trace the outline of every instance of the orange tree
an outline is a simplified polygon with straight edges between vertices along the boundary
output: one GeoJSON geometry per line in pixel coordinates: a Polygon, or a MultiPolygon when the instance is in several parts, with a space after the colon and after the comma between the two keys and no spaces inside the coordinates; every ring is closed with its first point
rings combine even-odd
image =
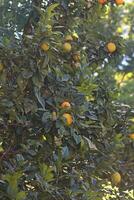
{"type": "MultiPolygon", "coordinates": [[[[7,28],[8,33],[3,31],[1,36],[0,57],[0,159],[0,169],[1,173],[0,182],[0,199],[5,200],[34,200],[47,200],[51,199],[62,200],[66,199],[70,200],[91,199],[97,200],[114,199],[133,199],[133,158],[132,154],[133,144],[133,134],[128,134],[129,116],[134,116],[130,108],[124,105],[120,105],[116,99],[118,94],[113,76],[116,65],[122,57],[124,41],[116,32],[113,25],[115,21],[114,16],[114,10],[118,10],[123,9],[123,4],[118,7],[117,1],[76,1],[67,0],[69,1],[34,1],[31,7],[31,1],[18,1],[9,3],[9,12],[12,8],[18,8],[19,11],[17,16],[27,16],[27,12],[31,9],[28,20],[15,25],[17,18],[13,19],[7,23],[3,24],[6,28],[10,26],[13,30],[12,34],[7,28]]],[[[14,12],[10,12],[9,17],[14,16],[14,12]]],[[[8,12],[2,15],[8,17],[8,12]]]]}

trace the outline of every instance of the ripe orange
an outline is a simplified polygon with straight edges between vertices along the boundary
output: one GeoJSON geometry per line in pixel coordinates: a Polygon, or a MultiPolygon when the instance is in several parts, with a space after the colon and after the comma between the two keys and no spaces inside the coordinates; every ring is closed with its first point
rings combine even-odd
{"type": "Polygon", "coordinates": [[[103,4],[107,3],[107,0],[98,0],[98,3],[103,5],[103,4]]]}
{"type": "Polygon", "coordinates": [[[71,108],[71,104],[67,101],[65,101],[61,104],[61,108],[66,109],[67,109],[71,108]]]}
{"type": "Polygon", "coordinates": [[[0,72],[3,70],[4,66],[1,62],[0,65],[0,72]]]}
{"type": "Polygon", "coordinates": [[[71,35],[67,35],[65,38],[65,41],[73,41],[73,39],[71,35]]]}
{"type": "Polygon", "coordinates": [[[117,48],[115,43],[111,42],[110,41],[107,45],[107,49],[109,53],[111,53],[115,52],[117,48]]]}
{"type": "Polygon", "coordinates": [[[70,43],[67,42],[63,44],[63,48],[64,52],[70,53],[69,52],[71,51],[72,47],[70,43]]]}
{"type": "Polygon", "coordinates": [[[133,139],[134,141],[134,133],[132,133],[128,135],[130,139],[133,139]]]}
{"type": "Polygon", "coordinates": [[[73,119],[71,114],[65,113],[64,112],[63,116],[66,120],[66,123],[68,126],[72,124],[73,123],[73,119]]]}
{"type": "Polygon", "coordinates": [[[119,172],[116,172],[112,174],[111,177],[112,182],[114,185],[118,185],[121,181],[121,176],[119,172]]]}
{"type": "Polygon", "coordinates": [[[42,46],[40,46],[43,51],[47,52],[49,49],[49,44],[45,42],[40,45],[42,46]]]}
{"type": "Polygon", "coordinates": [[[81,60],[80,53],[81,52],[77,52],[73,54],[73,59],[75,62],[79,62],[81,60]]]}
{"type": "Polygon", "coordinates": [[[124,4],[124,0],[115,0],[115,2],[117,5],[121,5],[124,4]]]}

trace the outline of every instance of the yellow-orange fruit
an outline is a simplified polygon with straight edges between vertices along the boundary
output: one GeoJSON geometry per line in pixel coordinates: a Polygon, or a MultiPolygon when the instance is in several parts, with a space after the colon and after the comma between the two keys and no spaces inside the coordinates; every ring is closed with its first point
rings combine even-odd
{"type": "Polygon", "coordinates": [[[103,4],[107,3],[107,0],[98,0],[98,3],[103,5],[103,4]]]}
{"type": "Polygon", "coordinates": [[[4,66],[1,62],[0,65],[0,72],[3,70],[4,66]]]}
{"type": "Polygon", "coordinates": [[[57,120],[57,114],[54,110],[52,113],[52,120],[55,121],[57,120]]]}
{"type": "Polygon", "coordinates": [[[80,53],[81,52],[77,52],[73,54],[73,59],[75,62],[79,62],[81,60],[80,53]]]}
{"type": "Polygon", "coordinates": [[[111,53],[115,52],[117,48],[115,44],[116,43],[110,42],[107,44],[107,49],[109,53],[111,53]]]}
{"type": "Polygon", "coordinates": [[[66,124],[69,125],[71,125],[73,123],[73,119],[71,114],[67,113],[64,113],[63,116],[66,120],[66,124]]]}
{"type": "Polygon", "coordinates": [[[117,5],[121,5],[124,4],[124,0],[115,0],[115,2],[117,5]]]}
{"type": "Polygon", "coordinates": [[[65,101],[61,104],[61,108],[66,109],[71,108],[71,104],[67,101],[65,101]]]}
{"type": "Polygon", "coordinates": [[[73,41],[73,39],[71,35],[67,35],[65,38],[65,41],[73,41]]]}
{"type": "Polygon", "coordinates": [[[134,133],[132,133],[128,135],[130,139],[133,139],[134,141],[134,133]]]}
{"type": "Polygon", "coordinates": [[[121,176],[119,172],[116,172],[111,175],[111,180],[114,185],[118,185],[121,181],[121,176]]]}
{"type": "Polygon", "coordinates": [[[49,49],[49,44],[45,42],[40,45],[42,46],[40,46],[43,51],[47,52],[49,49]]]}
{"type": "Polygon", "coordinates": [[[69,52],[71,51],[72,47],[70,43],[67,42],[63,44],[63,48],[64,52],[70,53],[69,52]]]}
{"type": "Polygon", "coordinates": [[[78,40],[79,38],[78,34],[75,32],[71,34],[73,35],[72,36],[74,40],[78,40]]]}

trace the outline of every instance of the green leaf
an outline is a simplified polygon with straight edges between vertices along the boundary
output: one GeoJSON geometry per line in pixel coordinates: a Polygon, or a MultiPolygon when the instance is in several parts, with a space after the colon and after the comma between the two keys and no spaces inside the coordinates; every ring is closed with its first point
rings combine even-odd
{"type": "Polygon", "coordinates": [[[16,200],[24,200],[26,197],[26,192],[22,191],[20,193],[19,191],[17,195],[16,196],[16,200]]]}
{"type": "Polygon", "coordinates": [[[62,157],[65,159],[69,157],[69,150],[67,146],[63,146],[65,147],[62,147],[62,157]]]}
{"type": "Polygon", "coordinates": [[[48,19],[50,19],[52,15],[52,13],[56,7],[60,6],[58,5],[60,4],[56,3],[51,5],[47,8],[46,12],[48,19]]]}
{"type": "Polygon", "coordinates": [[[88,145],[91,150],[96,150],[94,151],[98,150],[95,144],[88,138],[84,136],[83,137],[83,138],[88,145]]]}
{"type": "Polygon", "coordinates": [[[45,111],[42,117],[42,121],[43,123],[47,123],[48,119],[50,122],[51,118],[51,113],[46,111],[46,113],[45,111]]]}
{"type": "Polygon", "coordinates": [[[0,142],[0,152],[3,152],[4,150],[2,146],[2,142],[0,142]]]}
{"type": "Polygon", "coordinates": [[[97,87],[97,85],[91,82],[89,78],[88,78],[84,80],[83,80],[80,86],[77,87],[78,91],[83,93],[90,98],[92,98],[92,93],[97,87]]]}
{"type": "Polygon", "coordinates": [[[40,91],[36,86],[34,89],[35,95],[38,101],[44,110],[45,110],[45,102],[43,98],[42,99],[40,91]]]}
{"type": "Polygon", "coordinates": [[[16,197],[16,196],[18,192],[18,181],[21,176],[22,176],[22,172],[16,172],[12,174],[5,174],[7,175],[3,176],[3,180],[6,180],[7,181],[9,185],[8,184],[7,192],[12,198],[16,197]]]}
{"type": "Polygon", "coordinates": [[[76,132],[72,130],[71,133],[76,143],[76,144],[80,144],[81,140],[81,136],[75,133],[76,132]]]}
{"type": "Polygon", "coordinates": [[[41,174],[41,176],[42,176],[44,180],[48,182],[53,180],[53,175],[54,177],[53,173],[53,169],[45,164],[43,163],[44,164],[40,164],[39,166],[41,174]]]}
{"type": "Polygon", "coordinates": [[[19,77],[18,75],[17,82],[18,86],[22,93],[24,91],[27,85],[27,80],[25,79],[24,81],[24,78],[20,75],[19,77]]]}

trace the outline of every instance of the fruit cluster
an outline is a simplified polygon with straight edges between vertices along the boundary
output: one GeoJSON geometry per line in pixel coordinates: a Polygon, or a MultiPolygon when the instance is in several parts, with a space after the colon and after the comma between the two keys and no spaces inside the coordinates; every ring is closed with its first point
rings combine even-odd
{"type": "MultiPolygon", "coordinates": [[[[71,57],[73,66],[75,65],[75,69],[76,68],[81,66],[81,52],[77,50],[76,51],[75,43],[79,41],[79,37],[77,33],[75,32],[71,33],[67,33],[63,39],[63,40],[59,46],[61,51],[66,55],[70,54],[69,55],[69,57],[70,59],[71,57]]],[[[66,111],[63,115],[62,115],[65,120],[66,120],[66,123],[69,127],[73,122],[73,118],[71,114],[67,112],[67,110],[71,109],[71,105],[68,101],[64,101],[61,105],[61,108],[66,111]]],[[[110,41],[106,43],[104,49],[105,51],[106,49],[107,53],[112,54],[116,52],[118,47],[116,43],[112,41],[110,41]]],[[[42,41],[40,45],[40,49],[45,53],[49,52],[53,46],[47,41],[42,41]]],[[[108,3],[108,0],[98,0],[98,3],[102,5],[108,3]]],[[[57,113],[54,111],[53,110],[52,117],[52,118],[54,122],[57,118],[57,113]]],[[[115,3],[118,5],[124,4],[124,0],[115,0],[115,3]]]]}

